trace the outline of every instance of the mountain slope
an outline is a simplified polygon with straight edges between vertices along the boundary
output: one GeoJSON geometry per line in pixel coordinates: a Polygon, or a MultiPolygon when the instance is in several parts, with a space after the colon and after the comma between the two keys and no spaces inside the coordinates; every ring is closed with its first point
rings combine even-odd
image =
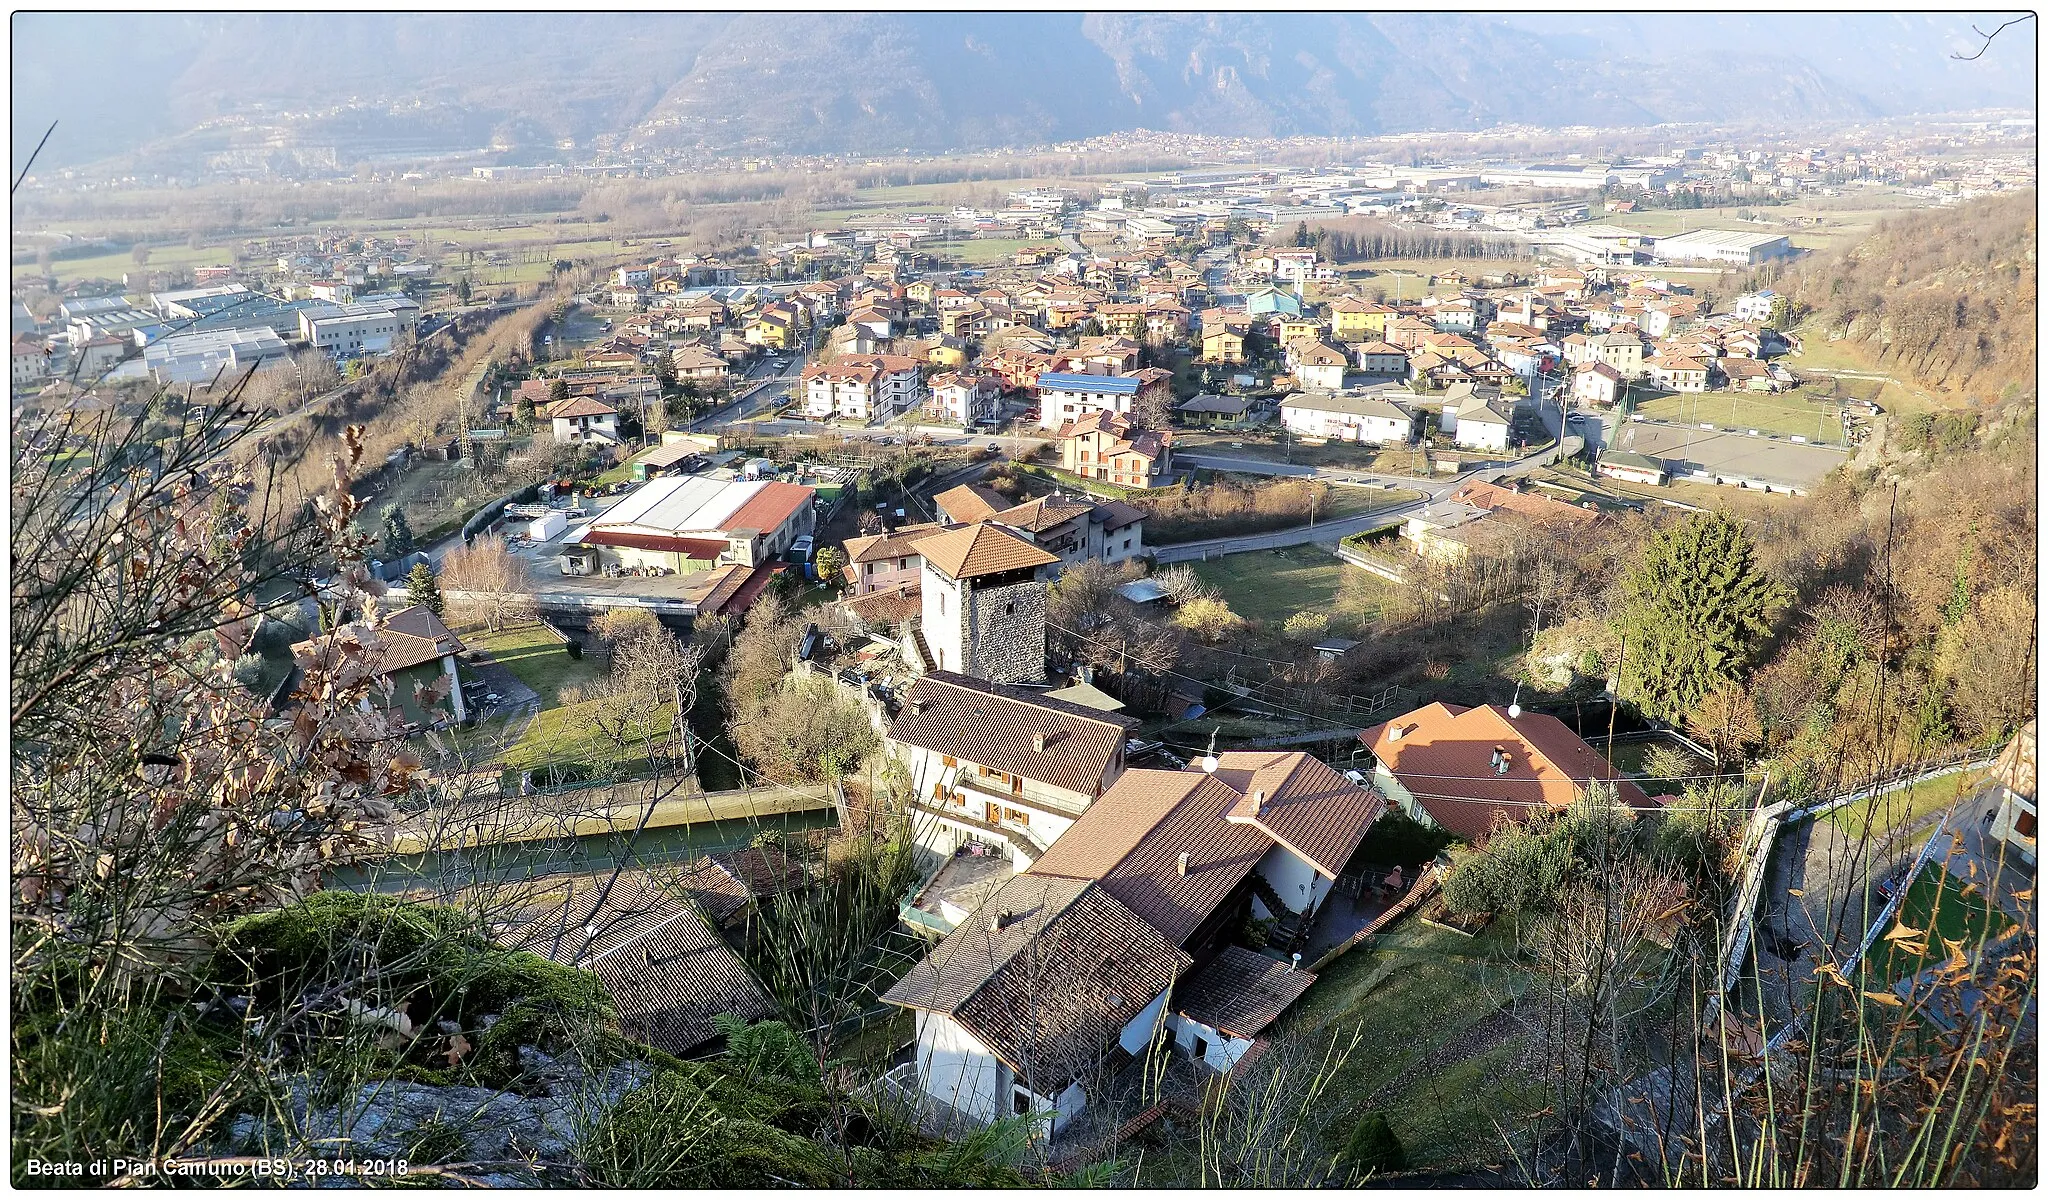
{"type": "Polygon", "coordinates": [[[482,13],[17,15],[13,31],[15,166],[52,118],[63,119],[43,164],[74,165],[159,146],[141,162],[160,170],[239,137],[256,146],[327,147],[344,166],[356,154],[498,151],[528,160],[559,155],[561,146],[771,152],[937,152],[1082,138],[1140,127],[1241,136],[1362,135],[1522,124],[1545,126],[1866,117],[1938,100],[1992,103],[2007,94],[2011,70],[1959,73],[1935,31],[1968,22],[1941,14],[1905,21],[1853,15],[1544,17],[1341,13],[909,13],[755,14],[482,13]],[[1881,74],[1858,66],[1845,43],[1885,65],[1881,74]],[[175,139],[208,130],[198,144],[175,139]]]}

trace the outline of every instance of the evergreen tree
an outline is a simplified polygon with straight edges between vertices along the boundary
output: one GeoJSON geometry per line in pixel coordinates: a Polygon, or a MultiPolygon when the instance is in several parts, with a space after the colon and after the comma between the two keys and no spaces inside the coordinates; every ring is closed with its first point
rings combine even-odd
{"type": "Polygon", "coordinates": [[[395,558],[412,552],[416,545],[414,537],[402,510],[394,507],[386,514],[384,542],[387,554],[395,558]]]}
{"type": "Polygon", "coordinates": [[[550,383],[548,393],[550,402],[554,403],[568,398],[568,383],[563,379],[557,378],[550,383]]]}
{"type": "Polygon", "coordinates": [[[458,301],[465,305],[471,302],[472,292],[469,278],[465,275],[458,280],[455,290],[458,301]]]}
{"type": "Polygon", "coordinates": [[[1406,1170],[1405,1149],[1381,1112],[1371,1112],[1358,1122],[1346,1144],[1345,1156],[1354,1170],[1363,1175],[1377,1175],[1406,1170]]]}
{"type": "Polygon", "coordinates": [[[437,616],[443,615],[444,601],[435,575],[429,563],[423,561],[416,564],[407,577],[407,589],[413,603],[423,605],[437,616]]]}
{"type": "Polygon", "coordinates": [[[1786,589],[1757,568],[1750,538],[1735,521],[1720,512],[1707,512],[1657,534],[1626,577],[1615,629],[1624,641],[1619,693],[1652,717],[1681,722],[1707,695],[1725,683],[1737,682],[1755,649],[1769,635],[1773,617],[1791,599],[1786,589]]]}

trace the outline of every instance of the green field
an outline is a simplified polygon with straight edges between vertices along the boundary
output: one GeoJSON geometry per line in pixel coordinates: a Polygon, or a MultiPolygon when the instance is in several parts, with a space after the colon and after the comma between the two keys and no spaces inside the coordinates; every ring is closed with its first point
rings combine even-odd
{"type": "Polygon", "coordinates": [[[1728,391],[1682,393],[1665,395],[1636,404],[1635,411],[1646,417],[1683,424],[1711,423],[1718,429],[1755,429],[1762,433],[1804,437],[1813,442],[1840,445],[1844,439],[1838,410],[1796,393],[1776,395],[1728,391]]]}
{"type": "Polygon", "coordinates": [[[1247,619],[1263,622],[1277,629],[1296,611],[1322,612],[1330,617],[1332,633],[1358,637],[1376,620],[1397,585],[1368,572],[1348,566],[1321,547],[1306,545],[1236,554],[1188,564],[1199,578],[1216,588],[1234,612],[1247,619]]]}
{"type": "Polygon", "coordinates": [[[1897,912],[1896,925],[1925,932],[1925,952],[1886,936],[1892,929],[1882,930],[1863,964],[1867,980],[1885,985],[1951,959],[1951,951],[1946,942],[1957,942],[1967,955],[2007,931],[2014,924],[2008,915],[1990,907],[1979,885],[1960,882],[1937,862],[1926,865],[1907,892],[1897,912]]]}
{"type": "Polygon", "coordinates": [[[462,634],[467,646],[485,651],[539,695],[543,709],[553,709],[563,704],[562,691],[569,688],[580,688],[595,682],[605,675],[604,668],[588,658],[571,658],[563,644],[543,626],[536,624],[509,627],[494,633],[480,631],[462,634]]]}
{"type": "Polygon", "coordinates": [[[1326,1102],[1342,1131],[1372,1110],[1384,1112],[1406,1150],[1411,1169],[1440,1170],[1501,1161],[1507,1151],[1499,1127],[1512,1128],[1539,1104],[1535,1082],[1513,1066],[1524,1035],[1512,1032],[1490,1048],[1464,1058],[1446,1046],[1469,1034],[1528,986],[1528,974],[1513,960],[1515,938],[1509,922],[1499,920],[1472,938],[1429,926],[1410,916],[1368,948],[1355,949],[1319,974],[1316,984],[1284,1021],[1276,1043],[1292,1041],[1319,1048],[1331,1037],[1343,1045],[1356,1030],[1359,1044],[1333,1081],[1326,1102]]]}

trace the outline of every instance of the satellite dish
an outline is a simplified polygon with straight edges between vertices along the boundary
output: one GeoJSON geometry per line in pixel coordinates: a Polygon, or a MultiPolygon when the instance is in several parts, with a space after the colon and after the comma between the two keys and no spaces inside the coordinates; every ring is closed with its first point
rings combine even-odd
{"type": "Polygon", "coordinates": [[[1206,755],[1200,761],[1201,768],[1206,773],[1213,774],[1218,768],[1220,764],[1218,759],[1213,755],[1206,755]]]}
{"type": "Polygon", "coordinates": [[[1518,703],[1512,703],[1507,710],[1508,715],[1511,719],[1518,718],[1522,714],[1522,710],[1518,703]]]}

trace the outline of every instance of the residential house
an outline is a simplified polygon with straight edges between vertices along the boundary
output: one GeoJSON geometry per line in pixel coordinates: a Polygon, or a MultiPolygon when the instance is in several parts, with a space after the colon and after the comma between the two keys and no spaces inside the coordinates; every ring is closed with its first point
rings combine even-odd
{"type": "Polygon", "coordinates": [[[885,421],[922,403],[923,383],[917,360],[901,355],[846,355],[825,364],[815,364],[803,370],[805,412],[814,419],[841,418],[866,422],[885,421]]]}
{"type": "Polygon", "coordinates": [[[1054,436],[1059,443],[1063,469],[1081,477],[1126,487],[1149,488],[1168,486],[1174,482],[1170,431],[1140,429],[1130,417],[1113,412],[1093,411],[1062,425],[1054,436]]]}
{"type": "Polygon", "coordinates": [[[1383,341],[1367,340],[1352,347],[1359,369],[1368,375],[1383,376],[1404,380],[1409,375],[1409,361],[1407,353],[1399,348],[1383,341]]]}
{"type": "Polygon", "coordinates": [[[1124,769],[1125,740],[1138,721],[948,670],[926,673],[910,687],[884,741],[887,752],[905,765],[912,788],[911,814],[914,842],[931,856],[944,860],[972,842],[997,850],[1018,869],[1028,868],[1111,786],[1124,769]]]}
{"type": "Polygon", "coordinates": [[[1330,309],[1334,335],[1341,341],[1349,342],[1372,341],[1384,339],[1388,323],[1399,311],[1388,306],[1352,297],[1344,297],[1332,302],[1330,309]]]}
{"type": "Polygon", "coordinates": [[[747,343],[772,350],[789,350],[795,343],[795,322],[791,314],[763,309],[745,328],[744,337],[747,343]]]}
{"type": "Polygon", "coordinates": [[[573,396],[556,402],[547,408],[543,415],[551,423],[554,439],[559,442],[581,442],[596,441],[616,445],[620,440],[617,428],[618,411],[610,405],[591,397],[573,396]]]}
{"type": "Polygon", "coordinates": [[[1660,386],[1676,392],[1702,392],[1706,390],[1708,369],[1706,364],[1696,359],[1659,355],[1647,359],[1644,364],[1651,379],[1660,386]]]}
{"type": "Polygon", "coordinates": [[[1039,376],[1037,382],[1040,403],[1038,426],[1044,430],[1052,430],[1090,412],[1110,412],[1129,415],[1137,405],[1144,382],[1132,376],[1088,374],[1064,372],[1046,372],[1039,376]]]}
{"type": "Polygon", "coordinates": [[[728,369],[725,359],[697,344],[688,344],[675,348],[670,355],[671,365],[677,379],[709,383],[721,382],[726,378],[728,369]]]}
{"type": "Polygon", "coordinates": [[[933,376],[928,382],[929,399],[924,410],[935,419],[966,425],[973,425],[995,419],[1001,398],[1001,383],[991,376],[949,373],[933,376]]]}
{"type": "Polygon", "coordinates": [[[1633,380],[1646,374],[1642,340],[1635,332],[1615,331],[1590,339],[1589,344],[1592,357],[1616,369],[1624,379],[1633,380]]]}
{"type": "Polygon", "coordinates": [[[17,391],[43,378],[48,372],[48,353],[44,346],[16,336],[11,342],[11,387],[17,391]]]}
{"type": "Polygon", "coordinates": [[[1322,341],[1289,343],[1287,350],[1287,360],[1296,377],[1305,387],[1334,391],[1343,388],[1349,359],[1343,351],[1322,341]]]}
{"type": "Polygon", "coordinates": [[[1054,1135],[1084,1111],[1113,1054],[1138,1055],[1160,1038],[1213,1069],[1226,1072],[1251,1050],[1261,1034],[1313,981],[1291,978],[1305,973],[1233,945],[1238,931],[1252,919],[1314,912],[1344,874],[1386,802],[1303,753],[1235,752],[1216,756],[1210,771],[1127,770],[1028,870],[1006,882],[883,997],[916,1013],[916,1048],[901,1080],[971,1122],[986,1123],[1011,1114],[1046,1113],[1054,1135]]]}
{"type": "Polygon", "coordinates": [[[1987,790],[1997,803],[1988,827],[1991,839],[2017,852],[2030,867],[2037,861],[2036,751],[2036,721],[2028,720],[1994,763],[1987,790]]]}
{"type": "Polygon", "coordinates": [[[683,1056],[704,1052],[722,1036],[713,1018],[724,1013],[749,1022],[771,1018],[776,1004],[736,951],[721,938],[697,905],[709,911],[725,911],[722,894],[700,895],[687,879],[670,879],[654,873],[632,872],[613,880],[602,876],[568,884],[569,894],[560,902],[498,932],[499,940],[509,948],[529,951],[561,964],[595,972],[613,1003],[622,1034],[669,1054],[683,1056]]]}
{"type": "MultiPolygon", "coordinates": [[[[332,667],[365,653],[355,648],[374,638],[375,645],[365,655],[370,676],[389,685],[389,706],[394,717],[409,723],[431,724],[441,720],[465,721],[468,715],[457,669],[457,659],[467,648],[426,605],[414,605],[389,615],[382,626],[373,631],[358,623],[347,626],[338,634],[324,634],[294,645],[294,657],[309,655],[332,667]],[[443,695],[423,699],[423,689],[439,684],[443,695]]],[[[367,695],[360,702],[366,710],[384,701],[367,695]]]]}
{"type": "Polygon", "coordinates": [[[1723,377],[1727,387],[1737,390],[1760,392],[1774,392],[1778,390],[1778,384],[1771,374],[1768,364],[1759,359],[1743,357],[1722,357],[1715,360],[1714,365],[1723,377]]]}
{"type": "Polygon", "coordinates": [[[919,586],[922,576],[922,557],[915,548],[915,543],[922,538],[948,530],[948,524],[922,523],[902,527],[890,532],[847,539],[843,545],[847,561],[844,572],[847,583],[856,597],[907,585],[913,589],[919,586]]]}
{"type": "Polygon", "coordinates": [[[1443,302],[1429,309],[1429,317],[1438,330],[1456,332],[1471,332],[1478,328],[1478,308],[1473,302],[1461,298],[1443,302]]]}
{"type": "Polygon", "coordinates": [[[1245,361],[1245,338],[1243,332],[1223,324],[1213,328],[1205,324],[1201,341],[1201,358],[1203,362],[1225,364],[1239,364],[1245,361]]]}
{"type": "Polygon", "coordinates": [[[1537,813],[1562,810],[1598,784],[1612,787],[1620,804],[1640,811],[1659,807],[1637,785],[1555,717],[1492,704],[1470,708],[1436,702],[1366,730],[1358,736],[1375,757],[1374,784],[1412,818],[1473,842],[1484,842],[1500,823],[1518,823],[1537,813]]]}
{"type": "Polygon", "coordinates": [[[1512,426],[1511,414],[1502,411],[1499,401],[1482,400],[1475,396],[1457,410],[1454,434],[1455,443],[1462,448],[1495,451],[1506,451],[1512,426]]]}
{"type": "Polygon", "coordinates": [[[1612,407],[1619,400],[1623,386],[1621,373],[1605,362],[1588,361],[1581,364],[1573,374],[1572,396],[1575,402],[1602,407],[1612,407]]]}
{"type": "Polygon", "coordinates": [[[1176,406],[1176,410],[1186,420],[1214,423],[1243,420],[1250,412],[1256,402],[1251,397],[1200,394],[1176,406]]]}
{"type": "Polygon", "coordinates": [[[1371,393],[1338,393],[1313,391],[1292,394],[1283,400],[1279,409],[1283,426],[1303,437],[1333,439],[1380,445],[1404,445],[1414,437],[1414,412],[1399,402],[1371,393]]]}

